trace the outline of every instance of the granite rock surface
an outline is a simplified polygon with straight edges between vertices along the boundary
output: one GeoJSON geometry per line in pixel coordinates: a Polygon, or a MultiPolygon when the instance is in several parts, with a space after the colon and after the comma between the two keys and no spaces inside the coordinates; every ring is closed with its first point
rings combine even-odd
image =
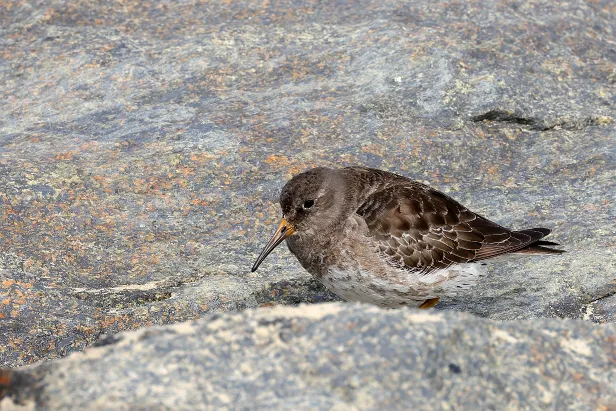
{"type": "Polygon", "coordinates": [[[616,404],[616,324],[600,325],[578,320],[543,319],[507,322],[493,321],[458,312],[428,312],[411,309],[387,310],[360,304],[331,303],[294,307],[260,308],[239,313],[213,314],[196,321],[123,333],[64,359],[24,368],[15,375],[16,386],[0,404],[3,410],[40,409],[66,410],[73,409],[306,409],[416,409],[437,410],[460,409],[612,409],[616,404]]]}
{"type": "Polygon", "coordinates": [[[544,226],[555,230],[550,239],[560,242],[569,252],[557,258],[531,258],[495,266],[479,286],[437,306],[502,320],[548,317],[582,318],[598,322],[613,321],[616,269],[616,42],[616,7],[611,0],[588,1],[385,1],[177,2],[19,0],[0,4],[0,366],[18,366],[84,349],[106,333],[195,319],[206,314],[276,304],[331,301],[336,298],[313,281],[283,247],[272,254],[254,275],[248,269],[281,215],[276,200],[279,188],[295,173],[316,165],[366,165],[401,173],[445,191],[474,210],[512,228],[544,226]]]}

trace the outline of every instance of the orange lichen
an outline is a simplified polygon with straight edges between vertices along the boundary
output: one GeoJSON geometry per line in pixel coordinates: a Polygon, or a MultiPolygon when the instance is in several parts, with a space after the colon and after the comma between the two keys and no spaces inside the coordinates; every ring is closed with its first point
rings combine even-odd
{"type": "Polygon", "coordinates": [[[288,157],[283,155],[278,155],[272,154],[263,161],[268,164],[273,164],[283,166],[288,166],[290,165],[290,161],[288,157]]]}
{"type": "Polygon", "coordinates": [[[60,153],[56,154],[55,159],[58,160],[62,161],[67,160],[72,160],[75,154],[75,152],[63,152],[65,153],[60,153]]]}
{"type": "Polygon", "coordinates": [[[17,281],[10,279],[8,279],[1,282],[1,283],[3,287],[7,288],[13,284],[17,283],[15,282],[17,281]]]}

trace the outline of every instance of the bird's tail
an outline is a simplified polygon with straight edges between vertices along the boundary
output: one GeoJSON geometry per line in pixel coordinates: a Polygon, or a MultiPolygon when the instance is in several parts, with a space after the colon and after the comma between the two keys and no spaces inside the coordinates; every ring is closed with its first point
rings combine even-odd
{"type": "MultiPolygon", "coordinates": [[[[519,250],[515,251],[515,253],[532,254],[561,254],[565,252],[565,250],[554,249],[546,246],[559,246],[560,244],[555,242],[544,240],[539,240],[534,242],[519,250]]],[[[535,228],[528,231],[541,232],[544,236],[549,234],[551,230],[544,228],[535,228]]]]}
{"type": "MultiPolygon", "coordinates": [[[[552,255],[560,254],[566,252],[565,250],[555,249],[546,247],[542,244],[534,244],[526,247],[515,252],[519,254],[554,254],[552,255]]],[[[550,245],[557,245],[557,244],[550,242],[549,246],[550,245]]]]}

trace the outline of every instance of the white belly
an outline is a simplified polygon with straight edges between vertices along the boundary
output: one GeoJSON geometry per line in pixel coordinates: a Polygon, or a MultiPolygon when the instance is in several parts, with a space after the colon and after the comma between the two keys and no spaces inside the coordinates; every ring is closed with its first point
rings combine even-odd
{"type": "Polygon", "coordinates": [[[359,301],[369,303],[383,307],[418,306],[428,299],[454,295],[460,291],[469,287],[481,276],[483,266],[474,263],[456,265],[445,269],[436,270],[426,274],[401,269],[388,279],[362,269],[342,269],[338,267],[330,267],[325,274],[318,279],[331,291],[347,301],[359,301]]]}

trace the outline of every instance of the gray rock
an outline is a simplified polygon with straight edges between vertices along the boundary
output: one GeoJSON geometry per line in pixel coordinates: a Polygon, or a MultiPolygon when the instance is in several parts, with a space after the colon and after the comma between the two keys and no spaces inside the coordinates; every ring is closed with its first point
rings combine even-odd
{"type": "Polygon", "coordinates": [[[410,309],[386,310],[359,304],[330,303],[306,306],[250,310],[235,314],[211,315],[196,321],[120,334],[98,347],[93,347],[62,360],[25,368],[16,372],[17,383],[1,405],[10,409],[32,408],[61,410],[70,409],[316,409],[610,409],[616,405],[616,324],[600,325],[577,320],[545,320],[496,322],[457,312],[427,312],[410,309]]]}
{"type": "Polygon", "coordinates": [[[599,322],[613,321],[613,304],[604,301],[616,292],[615,218],[616,92],[613,1],[478,1],[439,3],[427,1],[246,2],[129,3],[119,7],[113,2],[36,0],[0,10],[0,365],[16,366],[62,356],[90,345],[102,335],[145,326],[190,320],[211,313],[279,303],[315,302],[336,299],[314,283],[282,247],[253,275],[247,271],[280,215],[275,200],[279,188],[294,173],[314,165],[362,164],[402,173],[446,191],[475,210],[513,228],[547,226],[570,252],[559,258],[532,258],[495,267],[482,285],[442,304],[441,308],[467,311],[496,320],[547,317],[585,318],[599,322]]]}

